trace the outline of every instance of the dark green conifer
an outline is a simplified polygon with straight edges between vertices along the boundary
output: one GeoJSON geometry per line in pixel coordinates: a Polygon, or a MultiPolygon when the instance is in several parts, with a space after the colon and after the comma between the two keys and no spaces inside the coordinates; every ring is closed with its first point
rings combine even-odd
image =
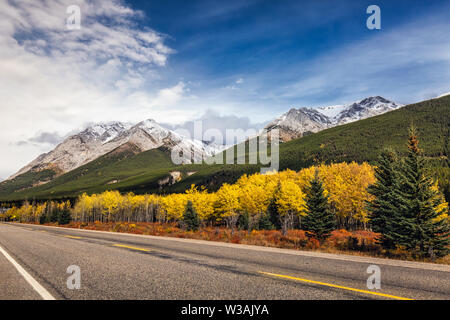
{"type": "Polygon", "coordinates": [[[402,191],[405,195],[407,199],[407,219],[411,221],[408,226],[408,232],[409,238],[404,245],[419,256],[432,258],[446,255],[448,252],[448,246],[450,242],[450,227],[447,219],[437,219],[440,214],[436,208],[444,202],[437,191],[432,188],[434,182],[427,173],[425,161],[418,146],[418,141],[415,129],[411,126],[408,141],[408,155],[404,161],[401,170],[403,177],[402,191]]]}
{"type": "Polygon", "coordinates": [[[60,225],[65,225],[70,223],[71,221],[71,215],[69,210],[67,209],[65,209],[58,213],[58,218],[57,218],[59,226],[60,225]]]}
{"type": "Polygon", "coordinates": [[[402,184],[401,176],[398,171],[399,169],[399,164],[397,156],[394,151],[390,149],[386,149],[380,154],[375,172],[376,182],[368,188],[368,192],[374,196],[374,200],[368,203],[369,219],[369,224],[373,231],[381,234],[377,242],[387,249],[395,249],[397,245],[404,244],[408,239],[408,232],[410,224],[406,217],[407,205],[407,201],[400,189],[402,184]]]}
{"type": "Polygon", "coordinates": [[[200,221],[197,213],[193,206],[192,202],[188,200],[185,211],[183,215],[183,223],[187,230],[197,231],[200,225],[200,221]]]}
{"type": "Polygon", "coordinates": [[[303,221],[303,228],[309,237],[313,237],[321,241],[325,240],[336,227],[336,218],[334,214],[330,209],[327,196],[325,196],[324,191],[323,184],[318,175],[318,171],[316,170],[314,178],[311,180],[310,185],[306,193],[306,215],[303,221]]]}

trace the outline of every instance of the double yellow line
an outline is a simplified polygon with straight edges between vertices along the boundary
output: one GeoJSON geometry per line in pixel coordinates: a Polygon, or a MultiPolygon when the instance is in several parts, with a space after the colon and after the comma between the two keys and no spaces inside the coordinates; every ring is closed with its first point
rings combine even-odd
{"type": "Polygon", "coordinates": [[[263,274],[269,276],[281,278],[298,281],[325,286],[335,288],[351,291],[356,292],[367,294],[383,297],[400,300],[414,300],[408,298],[391,295],[382,293],[365,290],[364,290],[332,284],[307,279],[289,276],[259,271],[260,274],[263,274]]]}

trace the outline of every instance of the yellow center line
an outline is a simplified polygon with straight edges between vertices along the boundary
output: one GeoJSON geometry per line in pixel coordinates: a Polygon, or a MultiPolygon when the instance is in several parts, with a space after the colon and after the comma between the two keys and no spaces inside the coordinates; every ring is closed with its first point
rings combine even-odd
{"type": "Polygon", "coordinates": [[[75,236],[65,235],[64,237],[68,238],[77,239],[82,239],[82,237],[75,236]]]}
{"type": "Polygon", "coordinates": [[[48,231],[42,230],[39,231],[42,232],[46,232],[48,231]]]}
{"type": "Polygon", "coordinates": [[[357,292],[362,293],[374,295],[384,297],[401,300],[413,300],[413,299],[402,297],[387,294],[376,292],[348,287],[327,283],[312,280],[300,278],[284,275],[276,274],[265,272],[259,271],[260,274],[262,274],[270,276],[282,278],[299,281],[326,286],[341,289],[357,292]]]}
{"type": "Polygon", "coordinates": [[[136,250],[147,252],[148,252],[151,250],[140,248],[129,246],[119,244],[115,244],[112,246],[126,248],[136,250]]]}

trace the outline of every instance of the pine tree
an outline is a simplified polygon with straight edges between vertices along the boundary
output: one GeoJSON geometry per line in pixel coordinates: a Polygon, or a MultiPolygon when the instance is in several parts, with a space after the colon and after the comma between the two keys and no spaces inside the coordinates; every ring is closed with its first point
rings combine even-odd
{"type": "Polygon", "coordinates": [[[49,217],[50,222],[56,222],[58,221],[59,211],[53,208],[52,209],[50,214],[49,217]]]}
{"type": "Polygon", "coordinates": [[[374,196],[374,200],[368,203],[367,206],[369,213],[369,223],[373,231],[381,234],[381,237],[376,241],[386,249],[395,249],[397,245],[405,244],[408,240],[407,234],[411,223],[407,219],[406,215],[407,207],[407,200],[400,190],[401,186],[401,177],[398,171],[399,167],[398,158],[394,151],[390,149],[386,149],[380,154],[375,172],[376,182],[368,188],[368,192],[374,196]]]}
{"type": "Polygon", "coordinates": [[[44,224],[50,222],[50,219],[47,213],[43,213],[39,218],[39,222],[40,224],[44,224]]]}
{"type": "Polygon", "coordinates": [[[194,231],[198,230],[198,229],[200,225],[200,221],[197,213],[193,206],[192,202],[188,200],[185,211],[183,215],[183,223],[187,229],[188,230],[192,230],[194,231]]]}
{"type": "Polygon", "coordinates": [[[426,170],[425,161],[418,146],[419,142],[414,127],[411,127],[408,142],[408,155],[405,160],[402,167],[403,181],[402,190],[406,196],[408,206],[407,210],[408,219],[412,220],[408,231],[409,237],[406,247],[421,256],[426,256],[430,257],[439,256],[445,256],[448,252],[448,246],[450,242],[450,227],[447,219],[435,219],[439,216],[439,212],[435,209],[442,203],[442,199],[438,197],[438,193],[432,189],[434,182],[427,174],[426,170]]]}
{"type": "Polygon", "coordinates": [[[243,212],[245,213],[240,214],[237,221],[237,228],[240,230],[248,230],[249,222],[249,216],[248,212],[243,212]]]}
{"type": "Polygon", "coordinates": [[[60,225],[65,225],[70,223],[71,219],[71,215],[69,210],[65,209],[58,213],[58,218],[57,218],[59,226],[60,225]]]}
{"type": "Polygon", "coordinates": [[[258,229],[261,230],[271,230],[275,229],[275,227],[272,222],[271,219],[270,215],[267,213],[263,214],[260,215],[258,222],[258,229]]]}
{"type": "Polygon", "coordinates": [[[281,229],[280,216],[278,211],[278,207],[276,203],[276,199],[274,197],[270,202],[267,209],[267,216],[268,216],[271,223],[273,225],[275,229],[281,229]]]}
{"type": "Polygon", "coordinates": [[[311,180],[310,185],[306,193],[306,210],[307,214],[303,221],[303,229],[306,230],[308,236],[313,237],[321,241],[325,240],[336,227],[336,218],[334,214],[330,209],[328,201],[328,196],[325,196],[324,191],[323,184],[319,177],[317,169],[314,178],[311,180]]]}

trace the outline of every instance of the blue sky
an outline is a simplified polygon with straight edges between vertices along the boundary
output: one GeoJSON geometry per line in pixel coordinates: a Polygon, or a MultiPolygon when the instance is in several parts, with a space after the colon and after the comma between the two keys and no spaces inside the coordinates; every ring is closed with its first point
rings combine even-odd
{"type": "Polygon", "coordinates": [[[254,112],[263,107],[263,114],[284,112],[290,105],[299,106],[347,103],[371,95],[381,95],[402,103],[409,103],[435,96],[443,90],[449,91],[449,59],[444,51],[441,57],[430,57],[426,50],[439,50],[439,42],[448,42],[441,50],[448,49],[449,40],[444,30],[450,27],[450,7],[447,1],[226,1],[222,5],[215,1],[141,1],[131,2],[133,7],[145,11],[149,19],[145,21],[152,28],[167,35],[167,45],[177,51],[169,59],[162,81],[169,83],[177,78],[192,82],[191,92],[210,99],[223,97],[244,110],[249,104],[254,112]],[[369,30],[366,26],[366,7],[375,3],[381,8],[382,30],[369,30]],[[427,49],[425,37],[435,37],[431,46],[427,49]],[[385,64],[390,67],[374,70],[373,64],[385,64]],[[406,48],[410,57],[402,59],[406,48]],[[325,81],[328,73],[332,74],[331,80],[325,81]],[[435,31],[434,26],[441,34],[427,34],[435,31]],[[319,82],[311,88],[311,83],[319,82]]]}
{"type": "Polygon", "coordinates": [[[0,147],[2,151],[0,179],[5,178],[43,152],[47,152],[71,133],[78,132],[92,122],[120,121],[134,123],[150,118],[173,127],[190,127],[193,120],[200,119],[217,129],[258,127],[294,107],[313,107],[348,103],[379,94],[398,103],[408,104],[437,96],[450,91],[450,2],[437,0],[345,1],[230,0],[224,1],[200,0],[169,0],[147,1],[119,0],[8,0],[0,2],[0,55],[0,147]],[[367,7],[374,4],[381,8],[381,30],[370,30],[366,28],[367,7]],[[68,6],[78,5],[81,13],[80,29],[67,28],[68,6]]]}

